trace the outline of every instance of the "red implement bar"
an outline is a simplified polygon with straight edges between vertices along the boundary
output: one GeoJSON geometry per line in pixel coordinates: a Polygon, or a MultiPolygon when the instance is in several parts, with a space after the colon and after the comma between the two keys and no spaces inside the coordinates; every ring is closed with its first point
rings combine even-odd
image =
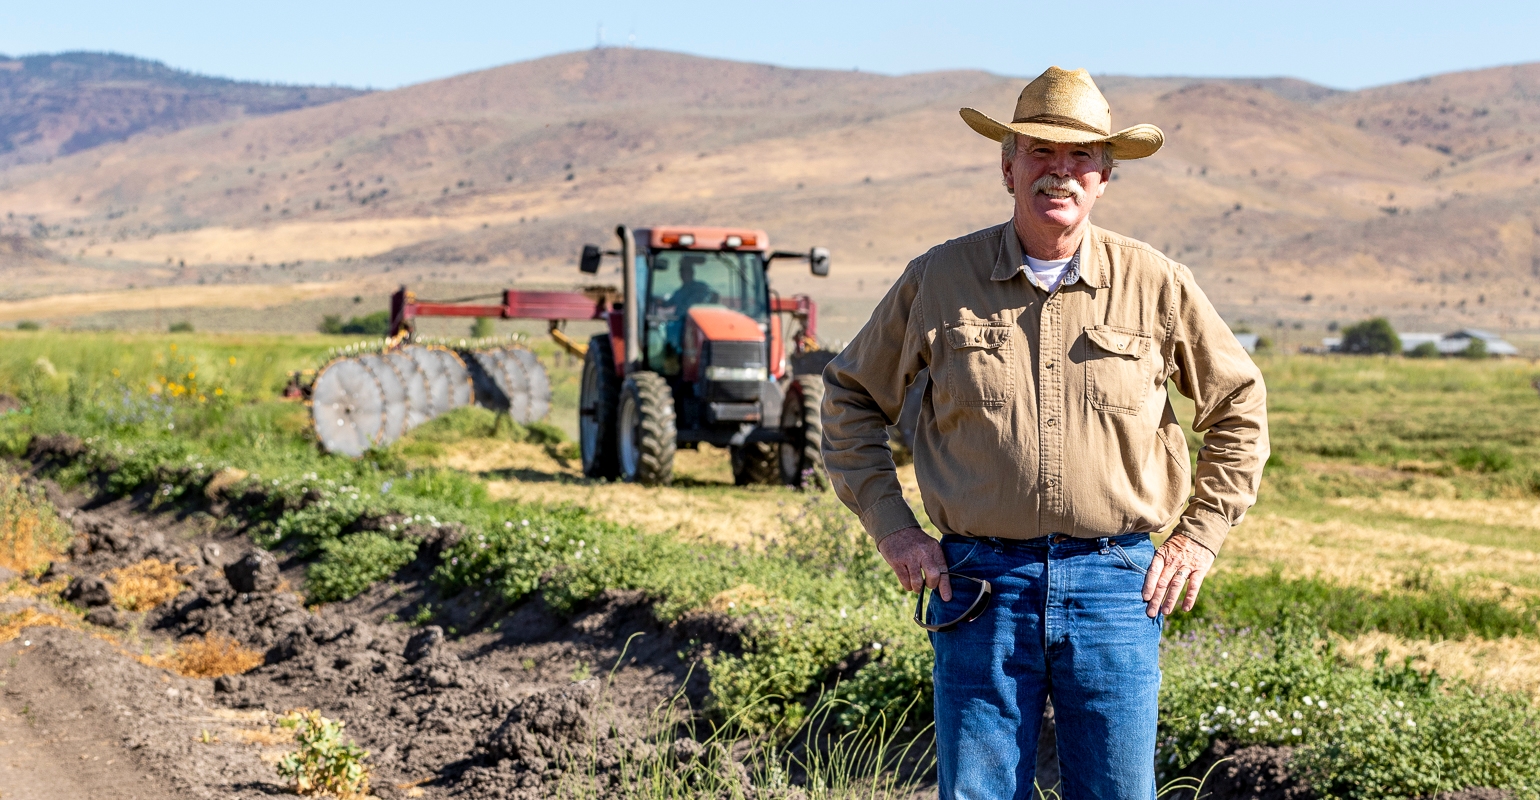
{"type": "Polygon", "coordinates": [[[402,286],[391,297],[391,335],[396,336],[404,329],[413,329],[413,319],[420,316],[453,317],[482,317],[512,319],[540,319],[545,320],[600,319],[607,308],[607,301],[579,292],[560,292],[504,290],[501,305],[467,304],[448,302],[418,302],[415,295],[402,286]]]}

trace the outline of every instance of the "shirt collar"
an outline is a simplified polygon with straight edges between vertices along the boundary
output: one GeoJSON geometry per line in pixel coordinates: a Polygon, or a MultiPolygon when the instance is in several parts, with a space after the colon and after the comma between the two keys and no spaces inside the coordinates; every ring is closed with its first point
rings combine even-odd
{"type": "MultiPolygon", "coordinates": [[[[1093,226],[1087,226],[1086,235],[1071,264],[1062,285],[1069,285],[1077,281],[1084,282],[1088,287],[1107,288],[1109,284],[1105,280],[1104,268],[1098,257],[1099,248],[1094,246],[1098,230],[1093,226]]],[[[1006,281],[1022,274],[1025,258],[1012,222],[1008,220],[1002,227],[1001,246],[991,278],[995,281],[1006,281]]]]}
{"type": "MultiPolygon", "coordinates": [[[[1077,250],[1065,266],[1065,271],[1058,287],[1061,288],[1072,285],[1080,280],[1080,273],[1081,251],[1077,250]]],[[[1039,288],[1047,291],[1048,287],[1042,286],[1030,269],[1024,256],[1020,269],[1026,276],[1028,280],[1039,288]]]]}

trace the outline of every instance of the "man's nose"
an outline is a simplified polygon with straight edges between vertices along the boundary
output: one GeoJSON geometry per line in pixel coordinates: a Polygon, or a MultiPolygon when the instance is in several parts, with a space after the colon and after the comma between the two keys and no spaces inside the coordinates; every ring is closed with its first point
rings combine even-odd
{"type": "Polygon", "coordinates": [[[1058,176],[1072,177],[1074,172],[1074,158],[1072,154],[1066,153],[1057,153],[1050,159],[1049,170],[1053,175],[1058,176]]]}

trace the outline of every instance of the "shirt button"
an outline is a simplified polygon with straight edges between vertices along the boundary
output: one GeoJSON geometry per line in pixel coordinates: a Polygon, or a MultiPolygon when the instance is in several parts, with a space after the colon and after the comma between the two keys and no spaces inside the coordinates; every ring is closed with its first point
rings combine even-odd
{"type": "Polygon", "coordinates": [[[1045,362],[1044,367],[1046,369],[1051,369],[1055,366],[1054,362],[1048,361],[1050,362],[1045,362]]]}
{"type": "Polygon", "coordinates": [[[1053,418],[1048,418],[1045,420],[1045,424],[1050,427],[1054,426],[1057,421],[1053,418]]]}

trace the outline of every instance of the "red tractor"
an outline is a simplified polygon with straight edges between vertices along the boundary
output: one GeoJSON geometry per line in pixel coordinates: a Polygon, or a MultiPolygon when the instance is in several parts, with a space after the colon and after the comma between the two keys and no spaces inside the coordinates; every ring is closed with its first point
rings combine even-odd
{"type": "Polygon", "coordinates": [[[782,299],[771,290],[766,275],[773,260],[806,259],[814,276],[828,275],[830,254],[823,247],[804,252],[772,251],[764,230],[675,226],[631,229],[620,225],[618,250],[585,245],[579,269],[595,275],[605,255],[619,256],[623,290],[593,288],[580,293],[506,291],[501,307],[419,303],[403,287],[392,302],[392,334],[410,330],[415,316],[489,316],[550,319],[553,338],[584,360],[579,406],[582,467],[586,476],[658,485],[671,483],[676,449],[705,443],[728,448],[737,484],[776,483],[797,486],[822,483],[821,434],[822,368],[835,354],[818,348],[815,303],[804,294],[782,299]],[[601,319],[609,328],[582,346],[559,330],[562,319],[601,319]],[[798,325],[788,337],[785,315],[798,325]]]}

